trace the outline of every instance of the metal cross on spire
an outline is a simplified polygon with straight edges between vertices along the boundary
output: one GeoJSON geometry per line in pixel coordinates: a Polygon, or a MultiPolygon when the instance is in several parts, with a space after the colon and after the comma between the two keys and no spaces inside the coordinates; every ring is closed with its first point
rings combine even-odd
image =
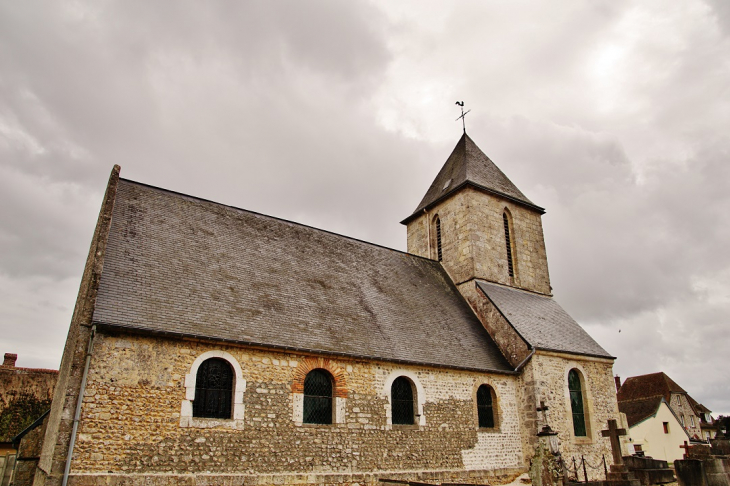
{"type": "Polygon", "coordinates": [[[456,104],[457,105],[461,107],[461,116],[454,121],[458,121],[460,119],[462,120],[463,130],[465,134],[465,128],[465,115],[469,113],[472,110],[466,110],[468,111],[464,112],[464,102],[462,101],[457,101],[456,104]]]}

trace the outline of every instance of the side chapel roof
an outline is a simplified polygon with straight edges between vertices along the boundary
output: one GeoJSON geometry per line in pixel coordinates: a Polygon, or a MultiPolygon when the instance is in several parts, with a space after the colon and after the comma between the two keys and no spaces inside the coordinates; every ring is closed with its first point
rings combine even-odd
{"type": "Polygon", "coordinates": [[[422,210],[450,195],[466,185],[470,185],[484,191],[495,194],[543,213],[544,209],[536,205],[525,196],[494,163],[481,150],[468,135],[464,133],[416,209],[411,216],[401,222],[405,224],[422,210]]]}
{"type": "Polygon", "coordinates": [[[489,299],[523,339],[531,346],[540,349],[609,358],[614,358],[606,351],[551,297],[491,283],[477,279],[476,285],[489,299]]]}
{"type": "Polygon", "coordinates": [[[438,262],[294,223],[121,179],[119,180],[93,322],[101,325],[176,336],[187,336],[279,348],[486,371],[509,372],[513,370],[438,262]]]}

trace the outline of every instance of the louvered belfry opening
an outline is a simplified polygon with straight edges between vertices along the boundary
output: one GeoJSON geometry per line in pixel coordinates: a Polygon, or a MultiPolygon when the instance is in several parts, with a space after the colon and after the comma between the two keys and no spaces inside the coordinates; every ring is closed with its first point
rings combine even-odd
{"type": "Polygon", "coordinates": [[[196,379],[195,398],[193,402],[193,417],[231,419],[231,415],[233,388],[233,371],[231,366],[226,360],[219,358],[211,358],[201,364],[197,372],[196,379]]]}
{"type": "Polygon", "coordinates": [[[511,238],[510,233],[509,222],[507,214],[503,212],[503,219],[505,236],[507,257],[509,277],[514,277],[514,271],[511,244],[511,238]]]}
{"type": "Polygon", "coordinates": [[[569,390],[573,421],[574,433],[575,437],[582,437],[587,435],[585,415],[581,379],[579,373],[575,368],[569,372],[568,379],[569,390]]]}
{"type": "Polygon", "coordinates": [[[398,377],[393,383],[391,387],[392,417],[392,424],[397,425],[411,425],[415,423],[414,400],[413,388],[410,380],[404,377],[398,377]]]}
{"type": "Polygon", "coordinates": [[[436,231],[436,235],[437,253],[438,261],[442,261],[442,246],[441,231],[441,227],[440,218],[437,217],[435,221],[436,231]]]}
{"type": "Polygon", "coordinates": [[[477,391],[477,400],[478,420],[480,428],[493,428],[495,424],[494,418],[493,401],[492,393],[490,387],[486,385],[481,385],[477,391]]]}
{"type": "Polygon", "coordinates": [[[309,372],[305,378],[304,387],[304,394],[303,419],[304,423],[317,424],[332,424],[333,381],[329,373],[321,369],[316,369],[309,372]]]}

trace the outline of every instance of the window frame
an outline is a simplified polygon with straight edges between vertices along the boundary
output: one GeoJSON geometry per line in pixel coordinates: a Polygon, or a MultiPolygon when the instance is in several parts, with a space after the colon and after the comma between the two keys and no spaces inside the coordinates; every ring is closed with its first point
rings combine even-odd
{"type": "Polygon", "coordinates": [[[426,396],[425,391],[417,375],[413,371],[406,369],[401,368],[392,370],[386,377],[381,388],[381,397],[385,399],[384,405],[386,420],[386,429],[390,430],[394,428],[410,428],[417,429],[421,427],[426,426],[427,422],[424,412],[425,398],[426,396]],[[405,425],[393,424],[392,419],[392,398],[391,393],[392,383],[401,376],[406,377],[411,382],[414,395],[415,413],[415,418],[414,425],[405,425]]]}
{"type": "MultiPolygon", "coordinates": [[[[404,376],[398,376],[391,384],[391,421],[393,426],[410,426],[417,425],[417,404],[415,386],[411,380],[404,376]],[[395,402],[410,402],[410,422],[396,422],[396,413],[397,403],[395,402]],[[408,390],[410,394],[410,398],[407,400],[396,400],[395,393],[397,384],[408,390]]],[[[402,404],[408,408],[406,404],[402,404]]]]}
{"type": "Polygon", "coordinates": [[[433,219],[434,241],[436,253],[436,259],[439,263],[443,261],[443,243],[442,238],[443,232],[440,217],[437,213],[433,219]]]}
{"type": "Polygon", "coordinates": [[[336,423],[336,402],[335,397],[336,381],[333,375],[327,370],[323,368],[314,368],[308,372],[304,380],[302,404],[303,409],[302,416],[302,424],[312,426],[328,426],[336,423]],[[307,421],[307,404],[313,402],[311,400],[326,398],[329,399],[329,412],[330,417],[328,422],[321,422],[307,421]],[[307,386],[308,380],[314,373],[323,375],[329,381],[330,389],[329,396],[321,395],[312,395],[307,393],[307,386]]]}
{"type": "Polygon", "coordinates": [[[571,430],[571,436],[578,441],[592,441],[592,429],[590,421],[590,412],[588,404],[588,395],[584,371],[575,366],[569,369],[566,378],[567,395],[570,411],[570,415],[572,427],[571,430]],[[573,393],[580,392],[581,404],[581,411],[576,413],[574,406],[573,393]],[[578,435],[579,431],[575,419],[576,415],[582,415],[582,419],[584,431],[584,435],[578,435]],[[571,389],[571,373],[575,373],[577,377],[580,389],[571,389]]]}
{"type": "Polygon", "coordinates": [[[474,400],[475,418],[476,427],[478,431],[487,432],[500,431],[500,421],[501,415],[499,409],[499,404],[495,388],[491,384],[484,382],[480,382],[476,384],[473,396],[474,400]],[[486,389],[490,396],[491,399],[492,427],[482,427],[479,402],[479,390],[486,389]]]}
{"type": "Polygon", "coordinates": [[[200,354],[193,362],[190,367],[190,372],[184,377],[185,397],[181,402],[179,426],[183,428],[227,428],[240,430],[244,429],[244,419],[245,409],[243,398],[247,383],[243,376],[241,367],[237,359],[227,352],[220,350],[212,350],[200,354]],[[222,358],[230,364],[234,373],[232,414],[230,419],[222,419],[199,417],[193,417],[193,402],[195,398],[195,394],[197,379],[197,373],[201,364],[211,358],[222,358]]]}
{"type": "Polygon", "coordinates": [[[516,249],[514,231],[513,218],[509,210],[506,206],[503,210],[503,220],[505,243],[505,251],[507,259],[507,270],[508,278],[514,281],[517,277],[517,266],[516,249]]]}
{"type": "Polygon", "coordinates": [[[235,381],[235,373],[231,365],[227,360],[217,357],[210,357],[201,363],[196,373],[196,378],[195,397],[193,401],[193,418],[204,418],[224,420],[229,420],[233,418],[233,405],[235,381]],[[213,388],[210,386],[203,387],[201,383],[204,379],[209,379],[209,376],[202,374],[213,370],[207,370],[219,364],[221,365],[226,376],[224,378],[226,382],[224,386],[213,388]],[[223,400],[221,404],[216,406],[217,410],[212,410],[210,402],[210,395],[221,397],[223,400]],[[200,402],[207,402],[204,404],[200,402]]]}

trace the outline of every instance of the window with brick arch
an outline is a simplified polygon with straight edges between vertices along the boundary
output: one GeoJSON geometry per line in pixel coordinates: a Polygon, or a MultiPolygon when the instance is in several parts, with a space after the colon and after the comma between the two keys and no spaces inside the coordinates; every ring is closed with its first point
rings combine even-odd
{"type": "Polygon", "coordinates": [[[411,425],[415,423],[415,411],[414,388],[412,383],[408,378],[401,376],[394,380],[391,386],[391,400],[392,424],[397,425],[411,425]]]}
{"type": "Polygon", "coordinates": [[[568,375],[568,382],[572,415],[574,434],[577,437],[587,437],[587,424],[583,394],[582,377],[578,370],[572,368],[568,375]]]}
{"type": "Polygon", "coordinates": [[[514,245],[513,244],[512,237],[510,229],[510,219],[506,210],[503,214],[503,221],[505,237],[506,247],[506,254],[507,258],[508,270],[509,277],[514,277],[514,272],[513,249],[514,245]]]}
{"type": "Polygon", "coordinates": [[[494,397],[493,389],[487,385],[481,385],[477,391],[477,401],[478,423],[479,428],[495,428],[494,397]]]}
{"type": "Polygon", "coordinates": [[[314,369],[307,374],[304,383],[303,422],[311,424],[332,424],[333,420],[333,377],[326,371],[322,369],[314,369]]]}
{"type": "Polygon", "coordinates": [[[442,234],[440,218],[437,216],[435,219],[435,229],[436,241],[437,259],[439,262],[443,260],[442,245],[442,234]]]}
{"type": "Polygon", "coordinates": [[[234,372],[231,366],[225,359],[217,358],[210,358],[203,362],[198,369],[196,376],[195,389],[195,397],[193,403],[193,417],[208,418],[230,419],[233,399],[234,372]]]}

